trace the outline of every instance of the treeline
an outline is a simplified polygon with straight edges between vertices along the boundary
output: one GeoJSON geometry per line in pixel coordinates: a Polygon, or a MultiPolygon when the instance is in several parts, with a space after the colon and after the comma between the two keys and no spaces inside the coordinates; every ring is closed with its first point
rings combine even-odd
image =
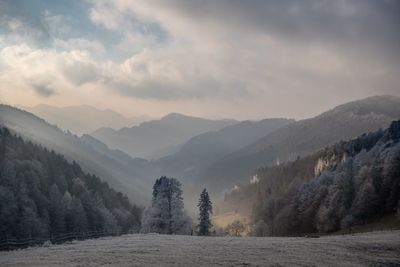
{"type": "Polygon", "coordinates": [[[126,196],[110,188],[107,183],[102,182],[98,177],[84,173],[78,164],[67,162],[63,157],[37,145],[27,142],[11,133],[7,128],[0,127],[0,240],[10,239],[39,238],[47,238],[53,236],[57,236],[67,233],[85,233],[95,231],[99,231],[117,234],[139,230],[142,209],[131,204],[126,196]]]}
{"type": "Polygon", "coordinates": [[[258,181],[233,191],[225,197],[224,206],[234,207],[238,204],[238,208],[244,210],[246,206],[252,210],[253,233],[257,235],[294,235],[313,232],[321,232],[325,233],[350,228],[355,225],[365,224],[386,214],[393,213],[400,210],[400,121],[394,121],[388,129],[366,134],[347,142],[341,142],[325,149],[313,155],[279,166],[260,169],[256,175],[258,181]]]}

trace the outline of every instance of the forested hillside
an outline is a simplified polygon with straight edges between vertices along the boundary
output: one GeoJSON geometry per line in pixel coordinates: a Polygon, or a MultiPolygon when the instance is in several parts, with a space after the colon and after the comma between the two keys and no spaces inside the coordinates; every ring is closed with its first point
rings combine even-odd
{"type": "Polygon", "coordinates": [[[242,183],[250,178],[256,169],[262,166],[272,166],[276,164],[277,160],[281,162],[293,161],[299,156],[307,156],[317,152],[317,151],[342,140],[349,140],[365,133],[388,127],[392,121],[400,118],[400,98],[392,96],[375,96],[338,106],[313,118],[298,121],[285,126],[267,135],[256,142],[217,161],[203,172],[199,180],[199,184],[204,183],[210,188],[224,190],[222,189],[231,188],[236,184],[242,183]]]}
{"type": "Polygon", "coordinates": [[[33,142],[63,155],[70,162],[75,161],[80,165],[85,172],[91,173],[100,177],[115,189],[128,195],[129,199],[138,204],[145,204],[149,199],[151,184],[151,178],[156,177],[162,174],[145,160],[141,159],[133,159],[128,155],[121,151],[111,149],[101,142],[90,136],[86,135],[79,137],[69,132],[65,132],[28,112],[6,105],[0,105],[0,123],[17,134],[25,139],[33,142]]]}
{"type": "Polygon", "coordinates": [[[63,157],[40,146],[27,142],[11,133],[7,128],[0,127],[0,240],[12,238],[22,239],[27,237],[34,238],[47,238],[66,233],[82,233],[92,231],[103,231],[115,234],[128,232],[130,230],[138,230],[140,226],[141,208],[131,204],[126,196],[110,188],[107,183],[101,182],[99,178],[93,175],[85,174],[77,163],[69,163],[63,157]]]}
{"type": "Polygon", "coordinates": [[[367,223],[386,214],[392,214],[399,210],[400,188],[400,121],[394,121],[388,129],[366,134],[347,142],[341,142],[327,148],[311,156],[305,157],[283,165],[259,169],[251,184],[239,188],[226,195],[222,208],[226,210],[235,209],[244,213],[248,210],[252,210],[251,218],[255,225],[255,232],[264,235],[288,235],[311,232],[331,232],[341,229],[347,229],[355,225],[367,223]]]}

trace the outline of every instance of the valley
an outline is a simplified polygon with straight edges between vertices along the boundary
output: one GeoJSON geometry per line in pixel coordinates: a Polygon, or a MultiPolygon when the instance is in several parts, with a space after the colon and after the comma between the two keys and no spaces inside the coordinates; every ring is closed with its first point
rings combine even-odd
{"type": "MultiPolygon", "coordinates": [[[[225,227],[230,223],[240,221],[252,228],[259,221],[270,235],[296,233],[307,231],[338,231],[344,224],[344,216],[353,224],[363,224],[374,218],[396,211],[399,182],[396,176],[398,137],[383,137],[381,131],[400,116],[400,98],[388,96],[376,96],[344,104],[312,118],[298,121],[276,118],[253,121],[236,122],[232,120],[215,121],[174,114],[124,130],[127,137],[134,141],[124,140],[126,144],[140,143],[143,147],[162,137],[162,142],[156,145],[167,147],[181,140],[182,144],[168,155],[157,159],[145,159],[147,151],[139,155],[144,158],[134,158],[129,154],[131,147],[121,145],[120,149],[114,149],[88,133],[80,136],[65,131],[28,112],[5,105],[0,106],[0,123],[25,140],[38,144],[66,157],[68,161],[78,163],[85,172],[94,174],[113,188],[125,194],[135,204],[145,208],[149,204],[152,185],[157,178],[164,175],[177,178],[182,184],[185,209],[195,221],[198,195],[204,187],[209,191],[215,207],[214,215],[217,219],[216,227],[225,227]],[[345,196],[339,201],[334,193],[329,193],[336,203],[332,210],[318,211],[324,198],[312,200],[315,206],[310,216],[330,218],[320,225],[285,225],[296,212],[297,206],[291,204],[305,197],[295,195],[311,181],[315,192],[325,192],[327,184],[316,185],[319,174],[336,177],[335,169],[338,165],[338,173],[347,173],[346,166],[338,163],[344,156],[351,159],[347,165],[353,164],[353,173],[344,174],[350,177],[355,176],[367,162],[365,154],[378,139],[379,143],[373,152],[367,154],[371,159],[376,158],[375,167],[385,166],[385,171],[373,168],[373,172],[388,176],[388,165],[392,166],[390,182],[383,180],[383,190],[372,194],[380,199],[389,192],[390,200],[375,205],[386,205],[384,212],[379,214],[373,212],[366,217],[352,218],[345,214],[362,214],[363,203],[369,202],[366,197],[360,196],[354,199],[353,191],[339,190],[345,196]],[[358,140],[366,145],[357,148],[356,152],[351,152],[348,147],[356,147],[355,141],[349,141],[363,134],[358,140]],[[278,221],[280,226],[287,228],[271,232],[271,221],[278,221]],[[348,205],[354,201],[359,205],[358,211],[348,205]],[[190,125],[197,125],[195,129],[187,130],[190,125]],[[365,148],[364,156],[356,155],[365,148]],[[392,183],[392,192],[388,190],[388,183],[392,183]],[[338,159],[330,163],[332,155],[338,159]],[[361,166],[351,163],[361,161],[361,166]],[[145,132],[156,133],[152,137],[145,132]],[[366,133],[372,137],[363,137],[366,133]]],[[[368,192],[370,183],[364,167],[364,178],[357,178],[360,182],[344,181],[353,187],[368,192]]],[[[342,178],[322,178],[340,180],[327,183],[334,189],[342,178]]],[[[122,142],[117,135],[113,139],[122,142]]],[[[399,132],[395,126],[392,131],[399,132]]]]}
{"type": "Polygon", "coordinates": [[[248,0],[77,0],[0,0],[0,267],[182,266],[361,267],[400,267],[400,23],[400,1],[392,0],[248,0]]]}

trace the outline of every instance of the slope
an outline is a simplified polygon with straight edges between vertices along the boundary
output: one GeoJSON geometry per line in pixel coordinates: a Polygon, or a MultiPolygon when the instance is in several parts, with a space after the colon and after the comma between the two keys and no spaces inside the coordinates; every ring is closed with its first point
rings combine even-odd
{"type": "Polygon", "coordinates": [[[337,143],[309,156],[279,166],[267,167],[258,170],[256,176],[258,181],[238,188],[227,195],[219,210],[224,211],[235,209],[247,214],[252,211],[251,217],[256,224],[257,231],[267,235],[289,235],[313,232],[333,232],[341,229],[347,230],[355,225],[366,224],[387,214],[393,214],[400,211],[400,121],[394,121],[388,129],[365,134],[350,141],[337,143]]]}
{"type": "Polygon", "coordinates": [[[220,130],[207,132],[191,138],[188,142],[183,145],[179,151],[169,156],[159,159],[158,164],[170,174],[183,178],[196,176],[200,171],[219,159],[233,152],[249,145],[269,133],[294,121],[289,119],[274,118],[272,119],[266,119],[259,121],[245,121],[234,125],[228,126],[220,130]]]}
{"type": "Polygon", "coordinates": [[[107,183],[101,182],[98,177],[84,173],[77,163],[69,163],[61,156],[30,142],[25,142],[22,138],[15,136],[6,128],[0,127],[0,240],[15,239],[20,240],[30,238],[47,240],[51,237],[69,233],[82,234],[92,231],[101,231],[115,234],[126,233],[131,230],[139,230],[141,210],[137,207],[131,205],[126,196],[110,188],[107,183]]]}
{"type": "Polygon", "coordinates": [[[150,168],[146,160],[138,159],[134,159],[120,151],[111,150],[105,145],[91,137],[85,136],[80,138],[68,132],[64,132],[57,127],[49,124],[45,121],[27,112],[5,105],[0,105],[0,123],[25,138],[64,155],[68,160],[78,162],[86,172],[89,172],[97,175],[110,184],[114,188],[127,194],[129,198],[136,203],[143,204],[149,200],[151,184],[150,178],[160,176],[154,168],[150,168]]]}
{"type": "Polygon", "coordinates": [[[254,174],[254,170],[261,166],[274,165],[277,161],[284,162],[294,160],[299,156],[308,155],[326,146],[342,140],[348,140],[366,132],[388,127],[392,120],[400,119],[400,98],[391,96],[376,96],[357,101],[352,102],[339,106],[316,117],[295,122],[281,128],[267,135],[256,142],[240,150],[235,152],[216,162],[201,174],[197,183],[215,189],[218,193],[227,188],[229,188],[238,183],[242,183],[251,178],[254,174]]]}
{"type": "Polygon", "coordinates": [[[157,158],[168,155],[176,151],[179,146],[187,141],[192,137],[205,132],[217,130],[229,125],[235,124],[237,121],[229,120],[211,120],[186,116],[174,113],[166,116],[160,119],[142,123],[138,126],[116,130],[109,128],[102,128],[95,131],[91,135],[103,142],[112,148],[119,149],[127,153],[133,157],[152,158],[157,158]]]}

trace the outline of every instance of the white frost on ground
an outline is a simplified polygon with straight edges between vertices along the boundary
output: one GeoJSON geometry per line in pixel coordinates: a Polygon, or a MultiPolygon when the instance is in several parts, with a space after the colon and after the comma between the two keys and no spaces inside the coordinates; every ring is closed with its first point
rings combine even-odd
{"type": "Polygon", "coordinates": [[[241,238],[153,235],[143,235],[139,234],[88,240],[84,241],[75,241],[71,243],[46,247],[37,247],[7,252],[0,252],[0,266],[4,267],[11,266],[82,266],[86,267],[93,266],[400,266],[400,231],[388,231],[363,234],[339,236],[330,236],[318,238],[256,238],[251,237],[241,238]]]}

